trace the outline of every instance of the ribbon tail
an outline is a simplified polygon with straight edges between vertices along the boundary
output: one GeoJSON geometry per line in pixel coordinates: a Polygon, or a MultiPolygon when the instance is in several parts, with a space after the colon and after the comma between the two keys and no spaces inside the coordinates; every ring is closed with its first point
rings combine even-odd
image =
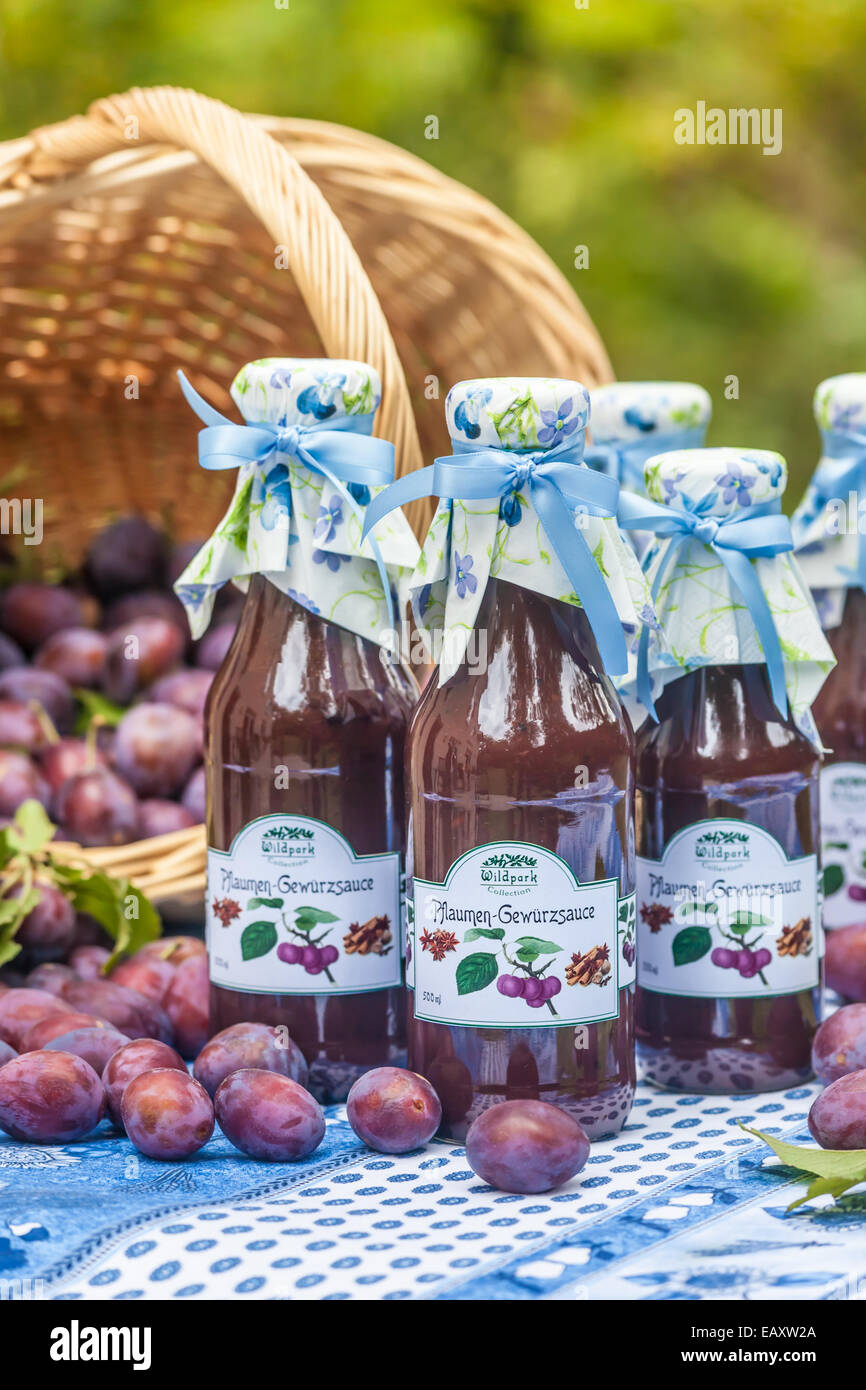
{"type": "MultiPolygon", "coordinates": [[[[636,690],[638,698],[655,722],[659,722],[652,691],[652,678],[649,669],[649,652],[650,630],[645,623],[640,634],[637,657],[636,690]]],[[[681,547],[687,539],[687,535],[676,535],[671,538],[669,547],[661,559],[651,589],[651,596],[655,605],[665,576],[676,558],[681,547]]]]}
{"type": "Polygon", "coordinates": [[[654,722],[658,723],[659,719],[655,706],[652,689],[652,682],[649,670],[649,642],[650,634],[649,629],[645,624],[640,633],[637,656],[636,689],[637,698],[647,711],[654,722]]]}
{"type": "Polygon", "coordinates": [[[531,485],[532,498],[546,534],[558,559],[582,605],[597,644],[603,668],[611,675],[623,674],[628,668],[627,648],[620,618],[604,578],[584,536],[574,524],[572,515],[555,484],[536,478],[531,485]]]}
{"type": "Polygon", "coordinates": [[[363,524],[362,540],[367,539],[371,531],[387,514],[411,501],[431,496],[430,484],[434,470],[433,466],[429,466],[409,474],[393,482],[381,493],[371,500],[366,509],[366,517],[363,524]]]}
{"type": "Polygon", "coordinates": [[[192,386],[182,371],[178,369],[177,376],[182,392],[187,402],[200,419],[208,426],[232,426],[234,422],[221,414],[206,401],[192,386]]]}
{"type": "Polygon", "coordinates": [[[764,654],[773,701],[783,718],[788,718],[789,708],[782,649],[772,613],[757,576],[750,560],[741,553],[714,546],[713,548],[722,560],[730,577],[742,596],[756,629],[764,654]]]}

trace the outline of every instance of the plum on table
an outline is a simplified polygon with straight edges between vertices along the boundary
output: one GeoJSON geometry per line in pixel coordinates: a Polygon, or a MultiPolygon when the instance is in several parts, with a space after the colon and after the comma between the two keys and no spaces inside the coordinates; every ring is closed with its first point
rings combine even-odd
{"type": "Polygon", "coordinates": [[[371,1148],[382,1153],[404,1153],[424,1146],[438,1130],[442,1117],[442,1108],[437,1094],[426,1079],[410,1071],[394,1067],[380,1067],[365,1073],[351,1087],[347,1100],[347,1116],[352,1129],[371,1148]]]}
{"type": "Polygon", "coordinates": [[[106,1020],[130,1038],[152,1037],[171,1044],[173,1038],[171,1026],[165,1012],[158,1004],[137,991],[103,978],[90,981],[78,980],[66,983],[61,998],[74,1009],[91,1013],[106,1020]]]}
{"type": "Polygon", "coordinates": [[[101,1026],[98,1021],[95,1026],[81,1027],[73,1029],[45,1043],[44,1050],[51,1051],[63,1051],[80,1057],[90,1065],[100,1077],[109,1059],[130,1040],[123,1034],[111,1026],[101,1026]]]}
{"type": "Polygon", "coordinates": [[[866,1069],[866,1003],[854,1003],[839,1009],[828,1017],[819,1027],[813,1041],[812,1062],[818,1080],[825,1086],[851,1072],[866,1069]]]}
{"type": "Polygon", "coordinates": [[[233,1072],[222,1081],[214,1096],[214,1111],[219,1127],[232,1144],[250,1157],[277,1162],[291,1162],[308,1156],[318,1148],[325,1131],[325,1115],[318,1103],[308,1091],[287,1077],[271,1071],[245,1069],[233,1072]]]}
{"type": "Polygon", "coordinates": [[[808,1122],[813,1138],[825,1149],[866,1149],[866,1069],[845,1074],[831,1083],[814,1101],[810,1110],[808,1122]]]}
{"type": "Polygon", "coordinates": [[[62,998],[43,990],[20,987],[7,990],[0,995],[0,1037],[19,1051],[26,1034],[32,1025],[50,1014],[73,1012],[72,1006],[62,998]]]}
{"type": "Polygon", "coordinates": [[[164,996],[163,1005],[174,1032],[174,1040],[181,1055],[190,1059],[194,1058],[204,1046],[209,1036],[209,1015],[210,987],[208,961],[206,955],[194,954],[174,967],[174,976],[164,996]]]}
{"type": "Polygon", "coordinates": [[[825,972],[827,985],[846,999],[856,1002],[866,1002],[866,922],[828,931],[826,937],[825,972]]]}
{"type": "Polygon", "coordinates": [[[112,1054],[102,1074],[108,1112],[115,1125],[122,1129],[121,1103],[123,1094],[128,1084],[137,1076],[156,1070],[171,1069],[186,1073],[185,1064],[175,1049],[155,1039],[141,1038],[126,1043],[112,1054]]]}
{"type": "Polygon", "coordinates": [[[207,1041],[195,1059],[193,1073],[212,1097],[224,1079],[237,1070],[268,1070],[285,1076],[305,1087],[308,1079],[308,1067],[302,1052],[283,1027],[251,1022],[232,1025],[222,1030],[207,1041]]]}
{"type": "Polygon", "coordinates": [[[513,1100],[494,1105],[481,1112],[470,1126],[466,1139],[466,1157],[470,1167],[484,1182],[501,1191],[528,1194],[551,1191],[568,1181],[584,1168],[590,1151],[590,1143],[580,1124],[564,1110],[547,1102],[532,1100],[513,1100]]]}
{"type": "Polygon", "coordinates": [[[210,1098],[198,1082],[186,1072],[171,1068],[158,1068],[134,1076],[124,1088],[120,1105],[122,1125],[135,1147],[146,1156],[163,1161],[178,1161],[193,1155],[208,1142],[214,1130],[214,1110],[210,1098]]]}
{"type": "Polygon", "coordinates": [[[64,1051],[37,1051],[23,1054],[8,1061],[0,1070],[0,1128],[14,1139],[44,1144],[68,1143],[86,1136],[96,1127],[104,1114],[105,1096],[101,1081],[91,1066],[80,1057],[64,1051]]]}

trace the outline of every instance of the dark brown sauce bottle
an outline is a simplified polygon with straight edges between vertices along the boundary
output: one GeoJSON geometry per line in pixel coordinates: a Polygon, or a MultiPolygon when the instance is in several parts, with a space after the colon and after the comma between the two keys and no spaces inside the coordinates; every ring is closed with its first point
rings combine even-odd
{"type": "Polygon", "coordinates": [[[826,750],[821,779],[821,820],[825,890],[824,924],[829,929],[866,922],[866,595],[860,587],[852,587],[847,590],[841,624],[825,633],[839,664],[829,674],[812,710],[826,750]]]}
{"type": "MultiPolygon", "coordinates": [[[[765,989],[751,997],[724,997],[722,987],[727,979],[742,979],[736,966],[714,970],[720,986],[718,998],[663,993],[647,973],[653,959],[681,928],[667,919],[673,895],[651,899],[644,859],[658,861],[677,833],[701,828],[699,822],[743,822],[767,832],[791,861],[818,853],[818,753],[790,719],[783,720],[772,701],[764,665],[702,667],[668,684],[657,702],[658,724],[649,719],[637,734],[638,980],[636,1015],[639,1060],[648,1079],[670,1088],[710,1093],[777,1090],[801,1082],[811,1074],[810,1047],[820,1017],[821,991],[819,979],[820,930],[813,920],[800,936],[816,980],[815,986],[784,994],[765,989]]],[[[746,848],[759,854],[768,842],[759,835],[746,848]]],[[[747,932],[739,937],[744,951],[756,932],[747,932]]],[[[721,950],[734,953],[736,942],[721,950]]]]}
{"type": "MultiPolygon", "coordinates": [[[[259,818],[308,818],[291,824],[302,835],[309,835],[311,820],[340,833],[357,856],[401,854],[403,847],[403,752],[407,722],[417,694],[413,680],[376,645],[309,612],[259,574],[252,577],[236,636],[210,691],[206,709],[206,763],[208,794],[208,842],[211,850],[228,852],[235,837],[259,818]]],[[[248,1019],[287,1027],[311,1065],[311,1089],[324,1101],[344,1099],[353,1080],[367,1068],[405,1061],[405,1004],[400,979],[400,922],[392,902],[369,913],[372,933],[385,940],[394,986],[355,993],[317,992],[323,977],[305,977],[303,963],[290,963],[270,950],[266,965],[274,987],[254,992],[223,986],[212,978],[211,1006],[213,1031],[248,1019]]],[[[308,875],[304,860],[294,867],[275,840],[277,861],[268,888],[256,898],[283,899],[284,913],[266,906],[245,913],[272,922],[285,949],[299,913],[309,909],[309,890],[288,898],[284,879],[308,875]]],[[[220,955],[223,927],[212,911],[213,899],[226,896],[217,877],[221,860],[213,856],[209,869],[209,943],[212,958],[220,955]]],[[[338,924],[316,924],[311,936],[327,931],[332,941],[365,922],[347,923],[337,911],[338,924]]],[[[345,874],[367,874],[363,863],[345,874]]],[[[369,953],[365,958],[376,971],[380,965],[369,953]]],[[[266,834],[273,822],[262,822],[266,834]]]]}
{"type": "MultiPolygon", "coordinates": [[[[542,863],[556,875],[559,867],[542,851],[553,851],[583,885],[615,878],[608,918],[591,924],[587,939],[609,949],[614,969],[595,983],[568,985],[561,968],[576,950],[578,934],[573,925],[491,928],[472,945],[506,971],[503,951],[516,963],[512,938],[526,931],[565,949],[558,960],[561,989],[545,1006],[528,1008],[525,997],[508,999],[516,1026],[496,1027],[433,1021],[420,984],[421,964],[428,980],[443,980],[458,956],[446,939],[439,961],[420,942],[435,935],[421,919],[416,881],[413,961],[410,965],[409,1065],[435,1085],[443,1104],[442,1137],[460,1142],[477,1112],[496,1101],[531,1098],[551,1101],[571,1111],[592,1137],[619,1131],[629,1114],[635,1086],[631,936],[617,923],[618,911],[633,910],[633,901],[617,904],[633,892],[633,732],[610,680],[601,672],[598,652],[583,611],[501,580],[490,579],[475,623],[487,636],[487,668],[473,672],[466,663],[440,688],[431,680],[420,701],[409,729],[406,757],[411,826],[407,868],[420,880],[440,885],[463,853],[481,847],[523,851],[519,862],[542,863]],[[605,1021],[555,1023],[581,1008],[609,1013],[605,1021]],[[545,1014],[542,1027],[527,1024],[545,1014]]],[[[519,886],[512,904],[494,888],[488,898],[480,887],[478,902],[488,902],[493,925],[534,899],[519,886]]],[[[496,982],[467,997],[470,1012],[503,1006],[496,982]]],[[[548,953],[541,953],[527,968],[543,973],[548,953]]],[[[454,928],[465,955],[464,927],[454,928]]],[[[482,870],[494,879],[508,870],[482,870]]],[[[484,848],[469,860],[483,863],[484,848]]],[[[456,895],[458,913],[468,901],[456,895]]]]}

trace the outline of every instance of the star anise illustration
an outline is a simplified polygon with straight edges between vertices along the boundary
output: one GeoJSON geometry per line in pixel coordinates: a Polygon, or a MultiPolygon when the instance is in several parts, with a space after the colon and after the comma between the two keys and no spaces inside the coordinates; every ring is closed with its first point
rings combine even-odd
{"type": "Polygon", "coordinates": [[[420,939],[422,950],[430,951],[435,962],[443,960],[447,952],[456,950],[458,943],[456,935],[442,930],[438,930],[432,933],[425,929],[420,939]]]}
{"type": "Polygon", "coordinates": [[[228,927],[232,921],[241,915],[241,907],[238,902],[230,898],[219,899],[215,898],[212,905],[213,911],[224,927],[228,927]]]}
{"type": "Polygon", "coordinates": [[[670,923],[673,919],[673,910],[661,903],[648,904],[644,902],[640,908],[640,919],[649,926],[651,933],[657,933],[663,925],[670,923]]]}

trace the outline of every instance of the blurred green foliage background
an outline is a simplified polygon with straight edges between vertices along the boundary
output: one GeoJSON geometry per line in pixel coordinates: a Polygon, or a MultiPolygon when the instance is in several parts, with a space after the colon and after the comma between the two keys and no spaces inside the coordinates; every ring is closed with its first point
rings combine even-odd
{"type": "Polygon", "coordinates": [[[710,441],[782,448],[792,464],[792,493],[798,496],[818,451],[810,400],[819,379],[842,370],[866,370],[866,267],[863,256],[866,106],[866,4],[854,0],[555,0],[4,0],[0,17],[0,136],[8,138],[85,108],[89,101],[136,84],[175,83],[194,87],[247,110],[321,118],[360,127],[404,146],[490,197],[530,231],[571,279],[602,332],[619,378],[693,378],[712,391],[716,413],[710,441]],[[674,111],[702,100],[711,106],[783,109],[783,151],[769,158],[756,146],[680,146],[673,139],[674,111]],[[723,399],[724,380],[733,373],[739,380],[739,400],[723,399]],[[589,268],[574,270],[574,247],[589,247],[589,268]],[[439,139],[425,139],[425,120],[438,117],[439,139]]]}

